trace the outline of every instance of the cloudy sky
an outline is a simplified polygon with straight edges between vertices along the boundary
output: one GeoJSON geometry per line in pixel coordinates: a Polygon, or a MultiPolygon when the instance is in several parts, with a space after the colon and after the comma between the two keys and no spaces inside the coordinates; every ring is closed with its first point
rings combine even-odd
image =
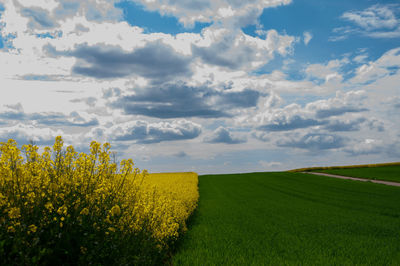
{"type": "Polygon", "coordinates": [[[34,140],[39,146],[52,145],[56,135],[62,135],[66,143],[84,151],[92,140],[111,143],[119,158],[132,158],[138,167],[152,172],[165,171],[195,171],[199,173],[222,173],[282,170],[308,166],[387,162],[400,161],[400,3],[396,0],[336,0],[124,0],[0,0],[0,142],[13,137],[21,144],[34,140]]]}

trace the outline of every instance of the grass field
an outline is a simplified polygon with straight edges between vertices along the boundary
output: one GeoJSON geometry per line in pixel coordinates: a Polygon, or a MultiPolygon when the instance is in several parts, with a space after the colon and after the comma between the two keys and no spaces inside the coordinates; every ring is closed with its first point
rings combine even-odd
{"type": "Polygon", "coordinates": [[[340,169],[318,170],[315,172],[320,172],[340,175],[354,177],[382,180],[400,182],[400,165],[395,166],[386,166],[366,168],[358,168],[340,169]]]}
{"type": "Polygon", "coordinates": [[[353,265],[400,265],[400,188],[370,183],[365,183],[297,173],[280,172],[226,175],[209,175],[199,177],[199,185],[200,199],[198,208],[191,220],[191,226],[180,245],[173,261],[174,265],[353,265]]]}

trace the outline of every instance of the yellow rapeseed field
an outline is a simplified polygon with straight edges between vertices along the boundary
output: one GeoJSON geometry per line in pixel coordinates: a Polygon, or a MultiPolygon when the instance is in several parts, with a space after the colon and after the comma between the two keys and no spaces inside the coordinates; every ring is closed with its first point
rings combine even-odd
{"type": "Polygon", "coordinates": [[[198,196],[199,198],[198,187],[198,177],[196,173],[189,172],[185,173],[167,173],[151,174],[145,178],[141,186],[143,188],[139,193],[139,199],[144,201],[141,206],[146,206],[152,209],[152,220],[153,218],[152,230],[154,233],[154,237],[158,239],[166,239],[172,237],[178,237],[180,232],[185,232],[187,228],[185,223],[187,219],[197,206],[198,196]]]}
{"type": "Polygon", "coordinates": [[[40,154],[36,145],[23,145],[20,151],[14,139],[0,145],[0,255],[4,263],[29,264],[145,264],[153,264],[164,260],[169,248],[186,228],[186,220],[196,207],[198,198],[197,177],[196,173],[158,174],[150,174],[135,167],[131,159],[117,163],[111,159],[110,144],[106,143],[102,145],[94,140],[90,145],[90,153],[77,153],[72,146],[64,148],[62,138],[58,136],[52,148],[48,147],[40,154]]]}
{"type": "Polygon", "coordinates": [[[390,163],[385,163],[371,164],[353,165],[339,166],[313,167],[301,168],[289,170],[288,172],[304,172],[309,171],[324,170],[339,169],[343,169],[362,168],[370,168],[377,167],[392,166],[396,166],[400,165],[400,162],[392,162],[390,163]]]}

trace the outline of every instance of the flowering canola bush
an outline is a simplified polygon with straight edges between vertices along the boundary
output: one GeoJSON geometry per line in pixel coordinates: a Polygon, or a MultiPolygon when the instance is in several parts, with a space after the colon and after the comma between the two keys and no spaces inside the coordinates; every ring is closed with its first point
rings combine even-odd
{"type": "Polygon", "coordinates": [[[142,171],[134,167],[132,160],[123,160],[118,164],[111,159],[110,144],[106,143],[102,145],[94,140],[90,145],[90,153],[77,153],[72,146],[64,147],[62,137],[57,137],[52,148],[48,147],[40,154],[36,145],[23,145],[20,151],[14,139],[0,145],[0,256],[5,264],[90,264],[105,265],[159,264],[165,261],[169,251],[181,233],[186,230],[185,221],[196,207],[198,198],[197,175],[193,173],[160,175],[149,175],[146,170],[142,171]]]}

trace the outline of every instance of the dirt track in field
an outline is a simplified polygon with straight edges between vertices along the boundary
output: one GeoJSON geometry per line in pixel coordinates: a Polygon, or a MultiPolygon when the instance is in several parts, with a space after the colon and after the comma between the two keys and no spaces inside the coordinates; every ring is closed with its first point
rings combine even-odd
{"type": "Polygon", "coordinates": [[[375,183],[388,185],[392,186],[396,186],[400,187],[400,183],[396,182],[385,181],[381,180],[368,179],[352,177],[337,175],[325,173],[313,172],[302,172],[304,173],[318,175],[336,178],[352,180],[375,183]]]}

